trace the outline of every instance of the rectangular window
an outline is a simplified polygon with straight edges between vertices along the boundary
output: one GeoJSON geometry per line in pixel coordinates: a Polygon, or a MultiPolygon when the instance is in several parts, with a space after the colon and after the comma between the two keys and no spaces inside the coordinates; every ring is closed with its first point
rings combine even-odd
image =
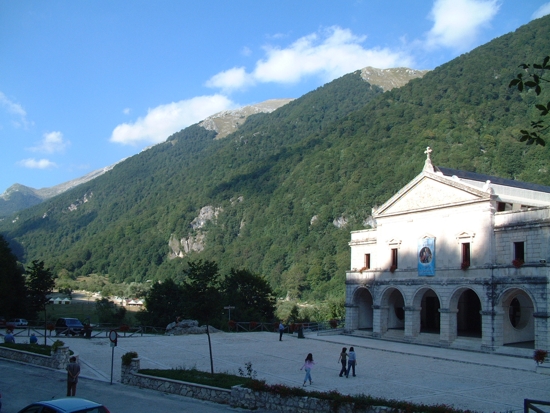
{"type": "Polygon", "coordinates": [[[364,265],[365,269],[371,269],[370,254],[365,254],[365,260],[364,265]]]}
{"type": "Polygon", "coordinates": [[[398,267],[398,250],[397,248],[393,248],[392,250],[391,248],[391,266],[395,269],[399,268],[398,267]]]}
{"type": "Polygon", "coordinates": [[[469,267],[470,263],[470,243],[462,243],[462,264],[468,265],[469,267]]]}
{"type": "Polygon", "coordinates": [[[525,243],[523,242],[514,242],[514,260],[525,262],[525,243]]]}

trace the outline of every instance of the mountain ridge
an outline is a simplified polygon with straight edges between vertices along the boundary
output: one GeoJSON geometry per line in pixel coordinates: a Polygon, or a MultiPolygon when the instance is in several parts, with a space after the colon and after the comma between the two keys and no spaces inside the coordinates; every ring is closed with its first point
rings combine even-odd
{"type": "MultiPolygon", "coordinates": [[[[437,165],[549,186],[550,147],[527,146],[517,141],[520,129],[529,123],[537,97],[508,88],[509,81],[516,76],[519,63],[538,61],[550,51],[550,17],[535,21],[455,59],[400,87],[385,91],[364,81],[360,71],[352,72],[269,113],[252,114],[237,132],[216,140],[216,133],[195,124],[169,137],[167,141],[130,158],[102,176],[18,214],[19,220],[0,222],[0,230],[20,260],[42,259],[57,272],[79,276],[93,273],[107,275],[113,281],[163,280],[170,278],[183,283],[182,267],[191,259],[215,260],[221,268],[248,268],[267,277],[279,296],[321,300],[343,294],[349,262],[349,232],[367,226],[373,206],[382,204],[422,170],[427,145],[433,148],[432,161],[437,165]]],[[[548,102],[548,90],[540,98],[548,102]]]]}
{"type": "MultiPolygon", "coordinates": [[[[0,217],[9,215],[29,207],[33,206],[62,193],[72,188],[95,178],[110,170],[117,164],[126,160],[124,159],[114,164],[91,172],[83,176],[48,188],[36,189],[16,183],[8,188],[0,197],[0,217]]],[[[216,139],[222,139],[234,132],[252,115],[262,113],[270,113],[296,99],[292,98],[281,98],[279,99],[271,99],[255,104],[247,105],[236,109],[222,111],[212,115],[199,122],[199,125],[207,130],[217,132],[216,139]]],[[[412,79],[421,77],[429,71],[421,71],[407,68],[379,69],[368,67],[361,70],[363,79],[374,85],[380,86],[385,90],[402,86],[412,79]]]]}

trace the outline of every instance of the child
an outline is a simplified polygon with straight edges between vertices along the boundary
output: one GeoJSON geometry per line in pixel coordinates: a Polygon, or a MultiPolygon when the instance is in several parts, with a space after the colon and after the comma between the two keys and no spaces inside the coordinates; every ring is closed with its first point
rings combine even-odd
{"type": "Polygon", "coordinates": [[[305,368],[306,373],[303,385],[305,388],[307,380],[309,380],[311,386],[312,385],[311,370],[313,366],[315,364],[313,360],[312,353],[309,353],[306,358],[305,361],[304,365],[302,366],[300,370],[302,370],[305,368]]]}

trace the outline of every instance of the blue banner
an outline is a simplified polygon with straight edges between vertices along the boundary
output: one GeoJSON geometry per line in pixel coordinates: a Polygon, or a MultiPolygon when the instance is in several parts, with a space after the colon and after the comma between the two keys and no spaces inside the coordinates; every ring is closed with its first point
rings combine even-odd
{"type": "Polygon", "coordinates": [[[418,240],[418,276],[435,276],[435,238],[424,238],[418,240]]]}

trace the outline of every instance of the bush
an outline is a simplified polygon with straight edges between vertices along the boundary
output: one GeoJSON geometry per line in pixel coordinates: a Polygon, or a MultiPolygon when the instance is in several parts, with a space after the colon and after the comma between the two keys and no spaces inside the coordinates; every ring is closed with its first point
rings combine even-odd
{"type": "Polygon", "coordinates": [[[60,347],[64,346],[65,343],[64,342],[60,340],[56,340],[52,345],[51,348],[51,352],[53,353],[57,351],[60,347]]]}
{"type": "Polygon", "coordinates": [[[121,357],[123,365],[128,366],[131,364],[132,359],[137,358],[138,358],[138,353],[133,351],[131,351],[126,353],[121,357]]]}
{"type": "Polygon", "coordinates": [[[534,351],[534,353],[533,358],[537,364],[538,365],[544,363],[545,360],[548,354],[548,352],[544,350],[540,349],[538,349],[534,351]]]}

